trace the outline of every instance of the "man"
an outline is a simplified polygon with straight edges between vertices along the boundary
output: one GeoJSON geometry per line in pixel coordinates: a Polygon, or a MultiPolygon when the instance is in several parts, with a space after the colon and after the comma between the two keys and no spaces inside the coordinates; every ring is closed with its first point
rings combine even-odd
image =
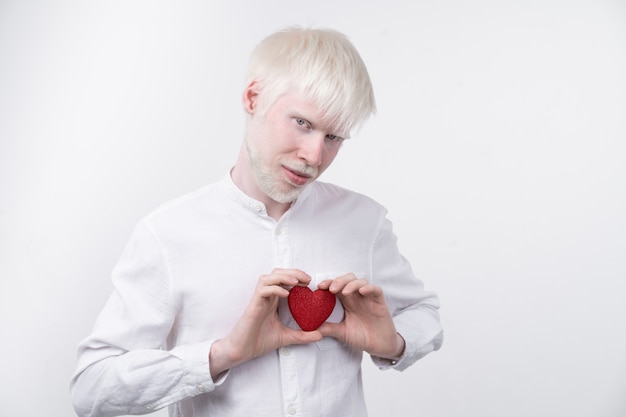
{"type": "Polygon", "coordinates": [[[366,416],[361,381],[361,354],[366,351],[379,367],[402,370],[441,345],[442,332],[438,316],[438,298],[433,292],[426,292],[399,251],[384,208],[367,197],[316,180],[335,159],[343,140],[376,109],[368,72],[353,45],[336,31],[293,28],[270,35],[254,51],[250,61],[242,104],[247,117],[244,141],[233,170],[220,181],[164,205],[139,223],[113,272],[114,292],[101,314],[91,335],[80,344],[78,368],[70,384],[75,408],[79,416],[107,416],[146,413],[169,405],[171,416],[366,416]],[[290,289],[297,285],[328,291],[336,296],[336,304],[328,319],[315,330],[302,331],[294,319],[287,302],[290,289]]]}

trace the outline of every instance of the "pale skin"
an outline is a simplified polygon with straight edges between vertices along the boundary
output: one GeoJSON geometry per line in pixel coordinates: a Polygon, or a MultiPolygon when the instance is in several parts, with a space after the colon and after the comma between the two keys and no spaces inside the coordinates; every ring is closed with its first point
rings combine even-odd
{"type": "MultiPolygon", "coordinates": [[[[214,379],[228,369],[287,345],[313,343],[325,336],[333,337],[351,347],[382,358],[397,359],[402,355],[405,345],[404,339],[397,333],[385,301],[382,288],[352,274],[348,274],[319,283],[318,287],[336,295],[345,309],[345,319],[340,323],[324,323],[316,331],[306,332],[284,326],[278,317],[277,308],[280,299],[288,297],[288,289],[296,285],[308,285],[312,278],[302,270],[278,268],[259,278],[254,295],[242,315],[229,334],[213,343],[209,355],[210,372],[214,379]]],[[[265,204],[268,215],[278,220],[291,207],[291,202],[278,201],[270,196],[259,183],[259,177],[251,165],[248,150],[255,149],[256,157],[268,180],[279,193],[296,193],[316,179],[335,159],[346,133],[327,123],[315,104],[294,93],[284,94],[261,118],[258,99],[262,89],[253,80],[243,93],[243,107],[247,115],[246,137],[239,156],[231,174],[234,182],[242,191],[265,204]]]]}
{"type": "Polygon", "coordinates": [[[347,132],[341,132],[334,126],[326,122],[316,106],[295,93],[287,93],[268,109],[264,117],[260,115],[259,100],[260,88],[256,82],[252,82],[245,90],[243,96],[243,108],[247,115],[245,139],[231,175],[236,185],[249,196],[265,204],[268,214],[277,220],[290,208],[292,202],[281,202],[269,196],[259,185],[259,181],[250,162],[247,143],[256,150],[260,161],[281,191],[288,192],[300,190],[317,179],[331,164],[339,151],[343,138],[347,137],[347,132]],[[293,168],[304,165],[311,171],[303,175],[302,169],[293,168]]]}
{"type": "Polygon", "coordinates": [[[309,332],[289,328],[283,325],[277,313],[279,299],[288,297],[289,292],[284,286],[307,285],[312,278],[302,271],[295,269],[274,269],[271,274],[260,277],[255,293],[240,319],[226,337],[215,342],[212,346],[209,356],[211,375],[215,379],[223,372],[237,365],[287,345],[312,343],[321,340],[323,336],[334,337],[354,349],[364,351],[375,356],[391,359],[398,359],[403,353],[405,344],[404,339],[397,333],[380,287],[373,285],[363,278],[359,279],[353,274],[346,274],[335,279],[322,281],[318,287],[329,291],[336,295],[343,305],[346,318],[340,323],[324,323],[316,330],[309,332]]]}
{"type": "Polygon", "coordinates": [[[353,274],[346,274],[335,279],[322,281],[317,288],[327,290],[336,295],[343,305],[345,313],[345,319],[340,323],[323,323],[318,330],[325,336],[334,337],[352,348],[364,351],[374,356],[391,359],[399,359],[405,349],[405,341],[396,330],[381,287],[369,283],[366,279],[357,277],[353,274]]]}

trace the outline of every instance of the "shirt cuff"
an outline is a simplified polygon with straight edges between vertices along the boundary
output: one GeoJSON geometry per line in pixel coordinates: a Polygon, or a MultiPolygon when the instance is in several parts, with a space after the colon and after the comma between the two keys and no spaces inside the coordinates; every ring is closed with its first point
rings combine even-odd
{"type": "Polygon", "coordinates": [[[404,356],[403,354],[403,356],[396,360],[388,359],[375,356],[371,356],[372,361],[379,369],[383,370],[393,368],[401,361],[404,356]]]}
{"type": "Polygon", "coordinates": [[[215,381],[211,376],[209,362],[209,354],[212,344],[216,341],[212,340],[211,341],[179,346],[170,351],[171,354],[181,359],[184,376],[183,380],[187,391],[188,395],[193,396],[212,391],[225,381],[230,371],[223,372],[215,381]]]}
{"type": "Polygon", "coordinates": [[[440,348],[443,341],[443,333],[437,311],[425,308],[410,311],[394,318],[394,323],[398,332],[405,340],[405,349],[402,356],[396,360],[374,357],[372,355],[372,360],[381,370],[392,368],[401,372],[429,353],[440,348]]]}

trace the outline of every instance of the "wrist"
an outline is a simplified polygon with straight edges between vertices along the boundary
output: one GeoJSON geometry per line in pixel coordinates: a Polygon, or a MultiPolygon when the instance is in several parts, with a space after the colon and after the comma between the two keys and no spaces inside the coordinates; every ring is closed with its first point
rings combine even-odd
{"type": "Polygon", "coordinates": [[[404,353],[406,345],[406,343],[403,337],[398,333],[396,333],[396,346],[397,346],[393,356],[389,358],[393,361],[396,361],[400,359],[404,353]]]}
{"type": "Polygon", "coordinates": [[[227,342],[222,339],[218,339],[211,345],[208,357],[209,367],[211,376],[215,382],[222,374],[236,365],[241,362],[235,359],[227,347],[227,342]]]}

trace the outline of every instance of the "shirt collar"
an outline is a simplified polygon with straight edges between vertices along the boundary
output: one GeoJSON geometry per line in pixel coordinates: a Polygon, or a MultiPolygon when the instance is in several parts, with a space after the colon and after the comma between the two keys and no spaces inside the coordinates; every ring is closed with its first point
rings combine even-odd
{"type": "MultiPolygon", "coordinates": [[[[229,172],[223,176],[219,182],[220,187],[225,191],[228,196],[238,203],[249,208],[251,210],[259,214],[267,215],[265,204],[249,196],[236,186],[229,172]]],[[[303,201],[307,199],[311,193],[314,183],[313,183],[306,186],[295,202],[291,206],[290,210],[295,206],[301,205],[303,201]]]]}

